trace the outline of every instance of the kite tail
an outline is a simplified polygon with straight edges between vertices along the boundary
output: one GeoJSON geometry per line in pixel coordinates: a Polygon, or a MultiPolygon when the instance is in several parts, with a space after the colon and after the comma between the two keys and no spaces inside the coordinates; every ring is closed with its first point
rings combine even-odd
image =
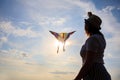
{"type": "Polygon", "coordinates": [[[59,51],[59,44],[57,48],[57,54],[59,51]]]}
{"type": "Polygon", "coordinates": [[[63,51],[65,51],[65,41],[63,44],[63,51]]]}

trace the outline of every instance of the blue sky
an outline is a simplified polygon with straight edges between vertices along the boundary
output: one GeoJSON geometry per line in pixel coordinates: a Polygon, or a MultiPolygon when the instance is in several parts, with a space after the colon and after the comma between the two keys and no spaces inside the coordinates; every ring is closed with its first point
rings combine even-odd
{"type": "Polygon", "coordinates": [[[113,80],[119,80],[120,72],[120,56],[119,51],[120,45],[119,41],[120,41],[119,35],[120,35],[119,29],[120,31],[120,4],[119,6],[120,2],[119,0],[0,0],[0,78],[3,80],[62,80],[70,80],[74,79],[78,72],[81,67],[81,58],[79,55],[80,49],[81,47],[84,43],[87,38],[87,37],[84,31],[84,19],[87,18],[87,11],[91,11],[95,14],[100,16],[101,17],[103,22],[101,26],[103,30],[101,30],[104,34],[107,42],[107,46],[105,52],[104,61],[105,59],[105,65],[107,69],[110,73],[112,77],[113,80]],[[49,29],[58,32],[65,32],[76,31],[68,40],[67,42],[70,43],[66,46],[66,50],[67,51],[63,52],[61,46],[60,49],[59,54],[56,53],[57,48],[56,43],[56,39],[49,33],[49,29]]]}

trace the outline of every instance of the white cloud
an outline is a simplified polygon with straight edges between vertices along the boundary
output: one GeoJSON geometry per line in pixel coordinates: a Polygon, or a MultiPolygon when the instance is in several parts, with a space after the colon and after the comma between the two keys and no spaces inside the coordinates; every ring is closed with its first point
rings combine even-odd
{"type": "Polygon", "coordinates": [[[31,24],[31,23],[23,21],[18,23],[20,23],[20,25],[30,26],[31,24]]]}
{"type": "Polygon", "coordinates": [[[40,25],[44,27],[45,26],[61,26],[66,22],[67,18],[63,18],[59,17],[61,18],[51,17],[43,17],[39,15],[40,16],[36,15],[36,18],[34,15],[33,20],[34,18],[36,22],[36,19],[39,24],[40,25]]]}
{"type": "MultiPolygon", "coordinates": [[[[50,72],[54,72],[54,70],[58,70],[60,68],[59,66],[55,67],[55,65],[51,64],[52,65],[46,64],[44,65],[40,64],[33,60],[28,60],[24,58],[20,58],[13,56],[15,55],[19,56],[23,54],[21,53],[25,52],[23,51],[13,49],[6,51],[7,50],[2,50],[0,53],[1,54],[5,56],[0,56],[0,64],[3,65],[7,65],[3,67],[4,66],[0,66],[1,72],[5,72],[3,73],[1,73],[0,77],[4,80],[10,80],[8,79],[16,80],[17,78],[17,80],[21,79],[19,80],[23,79],[34,80],[32,79],[40,80],[38,79],[44,80],[42,79],[48,80],[52,80],[56,79],[55,75],[48,73],[50,72]],[[13,75],[17,74],[16,75],[16,76],[13,75]],[[48,77],[45,77],[46,76],[48,77]]],[[[59,72],[57,73],[62,73],[60,74],[57,74],[62,77],[60,79],[57,80],[59,80],[62,78],[64,78],[64,80],[68,80],[66,79],[74,77],[73,76],[73,72],[59,72]],[[64,74],[68,74],[66,75],[61,76],[61,75],[63,73],[64,74]],[[72,77],[69,77],[70,76],[72,77]]],[[[50,60],[52,59],[48,59],[46,60],[50,60]]],[[[52,56],[51,58],[53,58],[52,56]]],[[[60,62],[61,64],[61,61],[60,62]]],[[[61,68],[62,70],[62,67],[61,68]]],[[[64,68],[65,70],[65,67],[64,68]]]]}
{"type": "Polygon", "coordinates": [[[49,73],[56,74],[61,74],[65,75],[69,74],[73,74],[74,72],[62,71],[54,71],[56,72],[51,72],[49,73]]]}
{"type": "Polygon", "coordinates": [[[13,34],[16,36],[20,36],[31,37],[37,37],[41,35],[41,34],[34,31],[33,32],[31,28],[27,28],[26,30],[22,29],[18,29],[14,30],[13,34]]]}
{"type": "Polygon", "coordinates": [[[114,9],[116,8],[113,6],[107,6],[101,10],[103,10],[103,12],[110,12],[114,9]]]}
{"type": "Polygon", "coordinates": [[[66,1],[75,7],[78,6],[81,10],[82,15],[85,16],[82,14],[86,14],[86,12],[91,11],[93,11],[93,13],[96,9],[94,4],[90,1],[78,0],[66,0],[66,1]]]}
{"type": "MultiPolygon", "coordinates": [[[[119,67],[111,66],[112,70],[109,70],[111,75],[112,80],[119,80],[120,76],[120,71],[119,67]]],[[[113,65],[114,65],[114,64],[113,63],[113,65]]],[[[110,69],[110,68],[109,67],[109,69],[110,69]]]]}
{"type": "Polygon", "coordinates": [[[52,23],[54,26],[61,25],[65,23],[66,21],[66,19],[64,18],[58,18],[60,19],[56,20],[53,22],[52,23]]]}
{"type": "Polygon", "coordinates": [[[10,49],[8,50],[0,50],[1,59],[2,57],[5,58],[11,58],[20,59],[26,57],[30,57],[28,55],[30,54],[27,52],[15,49],[10,49]]]}
{"type": "Polygon", "coordinates": [[[37,1],[31,0],[24,0],[26,1],[22,0],[20,1],[25,7],[29,7],[29,9],[39,10],[40,9],[49,10],[62,9],[70,9],[70,5],[66,3],[66,0],[58,1],[60,0],[50,0],[52,1],[47,0],[41,1],[43,0],[35,0],[37,1]],[[66,6],[66,4],[67,4],[67,5],[66,6]]]}
{"type": "Polygon", "coordinates": [[[116,8],[119,10],[120,10],[120,7],[116,8]]]}
{"type": "Polygon", "coordinates": [[[29,0],[23,1],[25,0],[21,0],[20,3],[22,3],[25,7],[27,11],[28,9],[28,14],[31,19],[36,23],[43,27],[63,26],[66,22],[68,20],[68,16],[69,14],[65,16],[60,13],[63,13],[68,11],[73,7],[65,0],[60,1],[58,0],[49,0],[51,1],[47,0],[43,0],[45,1],[39,0],[35,0],[37,1],[32,0],[28,1],[29,0]]]}
{"type": "Polygon", "coordinates": [[[41,35],[41,34],[36,32],[31,29],[31,27],[26,28],[28,29],[23,29],[13,25],[12,22],[8,21],[8,22],[3,21],[1,22],[0,23],[0,30],[4,33],[9,35],[12,34],[12,35],[22,37],[22,36],[27,37],[31,37],[29,38],[36,37],[37,37],[41,35]]]}
{"type": "Polygon", "coordinates": [[[7,33],[11,33],[16,29],[12,26],[11,22],[7,22],[3,21],[4,22],[0,22],[0,29],[4,34],[4,32],[7,33]]]}
{"type": "Polygon", "coordinates": [[[7,42],[7,37],[1,37],[0,40],[2,42],[7,42]]]}
{"type": "Polygon", "coordinates": [[[0,37],[0,47],[5,43],[8,41],[7,37],[0,37]]]}

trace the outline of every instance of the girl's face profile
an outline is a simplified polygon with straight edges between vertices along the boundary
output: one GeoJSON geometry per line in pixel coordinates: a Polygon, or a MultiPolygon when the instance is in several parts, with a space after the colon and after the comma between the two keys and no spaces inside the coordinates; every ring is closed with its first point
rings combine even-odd
{"type": "Polygon", "coordinates": [[[85,31],[88,37],[90,35],[88,31],[88,25],[86,23],[84,29],[85,27],[85,31]]]}

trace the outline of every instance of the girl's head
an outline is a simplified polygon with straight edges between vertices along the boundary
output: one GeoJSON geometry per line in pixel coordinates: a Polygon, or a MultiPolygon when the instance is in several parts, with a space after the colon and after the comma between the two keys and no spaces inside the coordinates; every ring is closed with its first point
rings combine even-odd
{"type": "Polygon", "coordinates": [[[93,14],[87,19],[85,19],[85,28],[86,34],[90,36],[90,35],[98,33],[101,28],[100,26],[102,22],[102,20],[97,16],[93,14]]]}

